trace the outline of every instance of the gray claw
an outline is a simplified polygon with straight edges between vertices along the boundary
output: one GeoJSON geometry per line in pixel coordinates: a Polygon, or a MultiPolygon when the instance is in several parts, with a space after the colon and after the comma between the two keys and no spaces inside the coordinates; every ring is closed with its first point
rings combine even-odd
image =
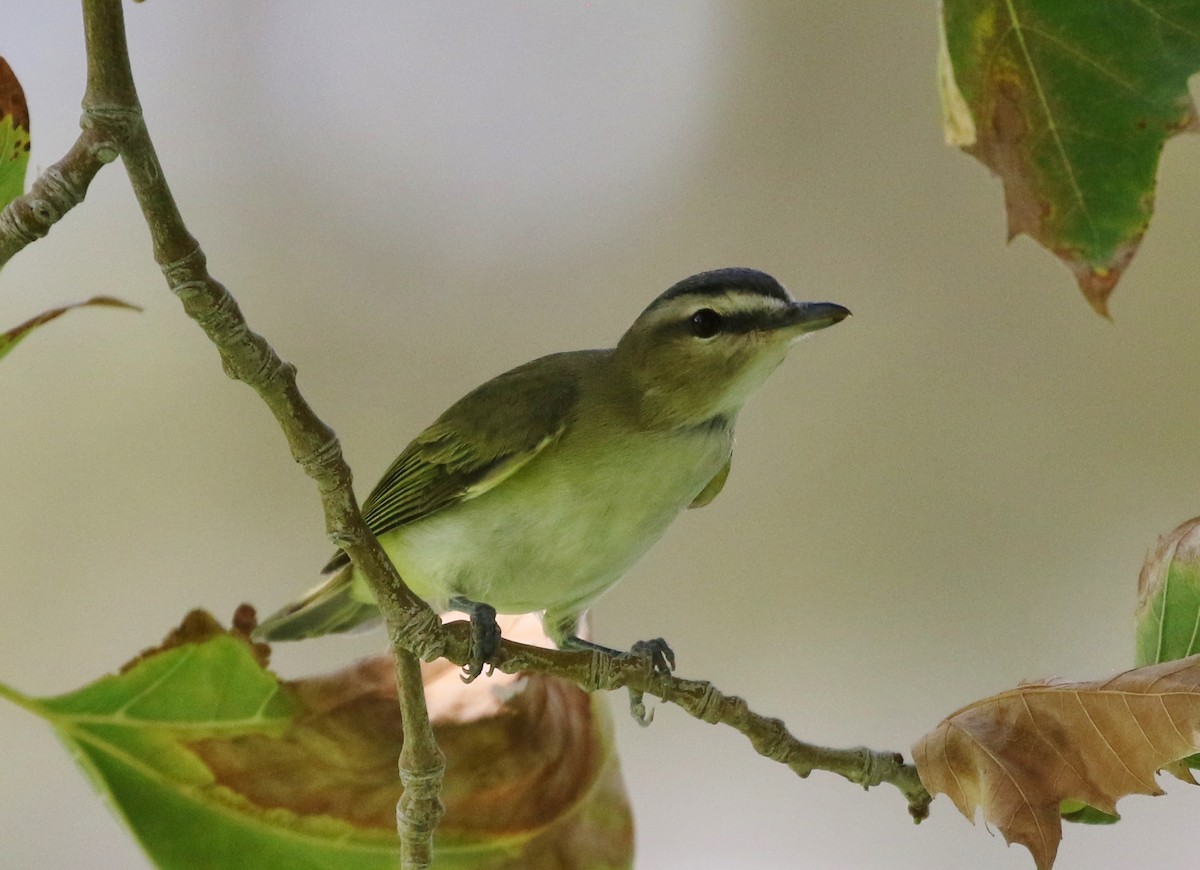
{"type": "Polygon", "coordinates": [[[460,676],[464,683],[471,683],[487,668],[487,677],[494,673],[494,666],[490,661],[498,651],[501,643],[501,633],[496,621],[496,610],[488,604],[473,603],[469,611],[471,628],[471,659],[463,668],[464,673],[460,676]]]}
{"type": "Polygon", "coordinates": [[[652,722],[654,718],[654,711],[650,710],[648,714],[643,701],[645,693],[629,687],[630,703],[630,714],[640,727],[648,727],[652,722]]]}

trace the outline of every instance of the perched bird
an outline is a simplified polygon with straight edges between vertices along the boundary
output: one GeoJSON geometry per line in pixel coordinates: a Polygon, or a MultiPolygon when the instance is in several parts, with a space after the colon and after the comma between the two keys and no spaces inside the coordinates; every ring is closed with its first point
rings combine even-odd
{"type": "MultiPolygon", "coordinates": [[[[851,313],[838,304],[796,302],[771,276],[745,267],[699,273],[678,283],[651,302],[613,348],[559,353],[541,357],[493,378],[459,400],[403,450],[362,505],[365,521],[413,592],[440,610],[463,610],[472,616],[476,653],[467,676],[476,677],[500,640],[494,614],[540,612],[548,636],[561,648],[595,647],[576,635],[581,614],[662,536],[683,508],[707,506],[721,490],[729,474],[735,422],[743,405],[783,360],[790,346],[807,333],[838,323],[851,313]]],[[[368,583],[340,551],[324,568],[327,580],[259,625],[254,636],[264,640],[291,640],[349,630],[379,615],[368,583]]],[[[659,640],[634,647],[664,671],[674,662],[669,647],[659,640]]]]}

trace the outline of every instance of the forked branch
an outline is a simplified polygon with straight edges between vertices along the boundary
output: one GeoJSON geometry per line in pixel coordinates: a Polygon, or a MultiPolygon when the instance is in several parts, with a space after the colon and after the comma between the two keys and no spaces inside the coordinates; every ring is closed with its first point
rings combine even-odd
{"type": "MultiPolygon", "coordinates": [[[[428,660],[443,656],[461,665],[470,661],[470,639],[464,622],[443,626],[431,609],[407,588],[363,522],[352,488],[351,473],[334,432],[314,413],[297,388],[294,367],[282,360],[261,336],[251,330],[230,293],[207,272],[205,255],[186,227],[172,196],[143,119],[130,66],[120,0],[83,0],[89,78],[84,100],[83,133],[64,158],[44,172],[31,189],[0,214],[0,264],[40,237],[82,198],[101,166],[120,155],[150,230],[154,255],[172,290],[219,351],[226,374],[255,388],[280,423],[294,458],[318,484],[329,535],[370,582],[384,617],[393,649],[405,731],[400,773],[406,791],[397,809],[403,868],[430,867],[432,834],[442,813],[439,795],[444,762],[430,726],[416,657],[428,660]]],[[[637,660],[603,653],[548,650],[505,640],[495,664],[504,672],[535,671],[563,676],[590,691],[626,688],[677,704],[694,717],[710,723],[724,723],[745,735],[759,754],[785,764],[803,778],[816,769],[831,771],[867,788],[888,781],[903,793],[917,822],[927,815],[930,798],[915,772],[898,754],[860,748],[837,750],[804,743],[789,733],[781,721],[755,714],[740,697],[724,695],[709,683],[656,674],[637,660]]]]}

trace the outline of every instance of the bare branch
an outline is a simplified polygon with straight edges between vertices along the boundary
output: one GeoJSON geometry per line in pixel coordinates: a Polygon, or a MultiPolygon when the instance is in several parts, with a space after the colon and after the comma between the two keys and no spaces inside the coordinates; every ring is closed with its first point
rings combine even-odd
{"type": "Polygon", "coordinates": [[[27,245],[47,235],[53,225],[73,207],[83,201],[91,182],[105,164],[116,159],[118,152],[102,131],[86,127],[66,155],[42,173],[27,193],[13,200],[0,213],[0,267],[27,245]]]}
{"type": "MultiPolygon", "coordinates": [[[[550,650],[505,640],[496,667],[509,674],[521,671],[547,672],[572,680],[588,691],[628,688],[677,705],[694,717],[711,724],[722,723],[745,735],[758,754],[788,766],[801,777],[806,777],[814,770],[830,771],[866,788],[886,782],[895,786],[907,799],[910,815],[917,823],[928,816],[931,797],[922,784],[913,765],[905,763],[899,753],[864,748],[834,749],[803,742],[790,733],[782,721],[753,712],[742,697],[722,694],[712,683],[655,674],[646,660],[633,656],[613,656],[600,651],[572,651],[550,650]]],[[[453,623],[446,628],[466,637],[467,623],[453,623]]],[[[468,659],[450,654],[451,660],[463,665],[468,659]]]]}
{"type": "Polygon", "coordinates": [[[422,870],[433,865],[432,836],[445,811],[440,798],[445,769],[445,758],[437,744],[430,728],[420,664],[412,654],[397,654],[396,659],[397,684],[401,693],[403,743],[399,760],[399,769],[404,791],[397,806],[397,825],[401,841],[401,867],[422,870]],[[419,709],[420,716],[409,715],[419,709]]]}
{"type": "Polygon", "coordinates": [[[207,272],[205,255],[182,221],[143,120],[130,67],[120,0],[83,0],[88,59],[88,84],[84,99],[85,117],[94,129],[108,131],[117,146],[151,234],[154,256],[188,315],[197,322],[219,350],[226,373],[257,390],[281,424],[293,456],[318,483],[329,533],[371,582],[387,622],[397,661],[397,674],[406,740],[401,759],[401,778],[411,785],[397,807],[403,867],[422,868],[430,865],[432,831],[441,813],[439,795],[441,762],[424,702],[418,662],[407,646],[414,643],[429,655],[437,655],[441,625],[433,611],[407,589],[362,520],[351,486],[351,474],[335,434],[313,411],[297,389],[294,367],[280,359],[261,336],[250,330],[231,294],[207,272]]]}

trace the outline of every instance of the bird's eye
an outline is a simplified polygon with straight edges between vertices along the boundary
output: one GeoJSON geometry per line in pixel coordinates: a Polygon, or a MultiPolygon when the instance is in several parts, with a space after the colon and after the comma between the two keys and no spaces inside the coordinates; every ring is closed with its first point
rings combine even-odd
{"type": "Polygon", "coordinates": [[[710,309],[705,308],[697,311],[692,315],[690,322],[691,333],[699,338],[709,338],[715,335],[722,329],[722,316],[710,309]]]}

